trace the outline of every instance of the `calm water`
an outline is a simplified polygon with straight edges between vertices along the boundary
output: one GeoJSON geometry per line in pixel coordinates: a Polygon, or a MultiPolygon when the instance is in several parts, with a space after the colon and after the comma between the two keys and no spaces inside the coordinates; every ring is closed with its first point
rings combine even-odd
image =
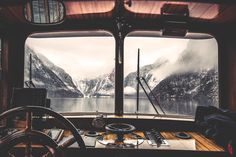
{"type": "MultiPolygon", "coordinates": [[[[93,112],[97,111],[101,112],[114,113],[115,108],[114,103],[114,98],[107,97],[97,98],[91,97],[93,98],[63,98],[51,99],[51,106],[53,110],[61,112],[93,112]]],[[[167,115],[168,114],[177,114],[190,115],[194,116],[196,108],[198,104],[196,101],[177,101],[179,102],[172,100],[174,101],[171,101],[161,102],[163,108],[167,115]]],[[[149,99],[140,99],[139,111],[140,113],[151,114],[155,114],[155,109],[154,111],[153,107],[148,100],[149,99]]],[[[128,98],[124,99],[124,112],[127,113],[135,113],[136,109],[136,99],[134,98],[128,98]]]]}

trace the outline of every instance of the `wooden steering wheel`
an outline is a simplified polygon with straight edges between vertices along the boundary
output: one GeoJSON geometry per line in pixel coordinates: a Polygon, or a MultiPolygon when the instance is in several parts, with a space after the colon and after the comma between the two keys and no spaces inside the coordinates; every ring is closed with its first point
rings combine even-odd
{"type": "Polygon", "coordinates": [[[69,146],[75,142],[77,142],[79,147],[82,153],[86,150],[85,144],[83,140],[75,126],[67,119],[65,118],[60,114],[55,112],[50,109],[44,107],[34,106],[26,106],[24,107],[17,107],[4,112],[0,115],[0,121],[2,120],[18,114],[21,113],[25,113],[26,115],[26,125],[24,129],[20,131],[18,131],[10,135],[6,135],[6,136],[0,139],[0,154],[4,156],[15,156],[13,155],[9,155],[9,151],[19,144],[24,143],[26,144],[25,149],[25,156],[28,157],[32,157],[31,153],[32,147],[32,143],[36,143],[41,145],[45,147],[46,148],[48,152],[45,156],[59,157],[63,156],[63,149],[69,146]],[[61,122],[64,127],[72,133],[73,137],[69,140],[60,145],[59,145],[49,136],[44,133],[37,130],[33,130],[32,125],[32,116],[35,112],[38,115],[44,115],[46,114],[53,117],[60,122],[61,122]]]}

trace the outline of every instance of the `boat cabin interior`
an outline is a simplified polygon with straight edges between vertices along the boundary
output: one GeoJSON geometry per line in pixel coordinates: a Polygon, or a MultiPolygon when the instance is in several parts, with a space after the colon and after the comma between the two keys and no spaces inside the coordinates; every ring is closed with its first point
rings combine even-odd
{"type": "Polygon", "coordinates": [[[179,156],[204,157],[236,157],[236,13],[236,1],[232,0],[0,0],[0,152],[2,157],[67,157],[80,156],[151,157],[163,156],[168,157],[179,156]]]}

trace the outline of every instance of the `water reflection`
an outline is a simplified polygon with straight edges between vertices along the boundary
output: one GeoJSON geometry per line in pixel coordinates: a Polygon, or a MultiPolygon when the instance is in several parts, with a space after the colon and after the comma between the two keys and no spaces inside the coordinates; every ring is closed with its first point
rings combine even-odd
{"type": "Polygon", "coordinates": [[[51,99],[51,106],[53,110],[60,112],[93,112],[97,111],[110,113],[114,113],[114,98],[55,98],[51,99]]]}
{"type": "MultiPolygon", "coordinates": [[[[114,98],[106,97],[102,97],[104,98],[63,98],[51,99],[51,106],[53,110],[60,112],[97,112],[95,111],[110,113],[114,113],[115,109],[114,100],[114,98]]],[[[169,115],[188,115],[193,116],[195,115],[196,107],[200,104],[196,101],[192,100],[185,101],[181,100],[169,100],[167,101],[163,101],[162,100],[161,105],[165,112],[169,115]]],[[[148,99],[143,98],[138,101],[140,102],[139,109],[139,113],[148,114],[156,114],[155,111],[152,106],[148,100],[148,99]]],[[[124,112],[127,113],[135,113],[136,111],[136,99],[134,98],[125,98],[124,101],[124,112]]]]}

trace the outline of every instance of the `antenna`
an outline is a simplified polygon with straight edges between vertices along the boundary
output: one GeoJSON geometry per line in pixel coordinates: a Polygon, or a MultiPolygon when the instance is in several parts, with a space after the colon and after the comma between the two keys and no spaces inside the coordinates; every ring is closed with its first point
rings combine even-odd
{"type": "Polygon", "coordinates": [[[137,78],[136,76],[137,82],[137,92],[136,107],[136,111],[138,114],[139,110],[139,86],[140,72],[140,49],[138,49],[137,64],[137,78]]]}

